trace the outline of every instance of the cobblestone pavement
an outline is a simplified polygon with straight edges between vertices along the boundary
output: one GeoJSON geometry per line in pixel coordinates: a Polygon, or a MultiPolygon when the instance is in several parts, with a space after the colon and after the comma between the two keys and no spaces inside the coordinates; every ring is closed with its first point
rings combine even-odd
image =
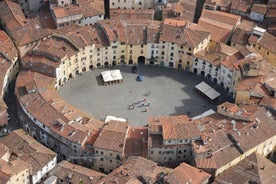
{"type": "Polygon", "coordinates": [[[220,103],[226,101],[230,101],[231,99],[227,94],[225,90],[221,89],[218,85],[210,82],[199,76],[187,73],[186,71],[161,67],[138,66],[137,73],[132,73],[131,66],[116,66],[118,67],[99,69],[87,72],[86,72],[68,81],[59,91],[60,95],[68,102],[85,112],[99,119],[105,120],[106,115],[111,115],[122,118],[126,118],[131,125],[143,126],[147,124],[147,120],[149,116],[161,116],[187,114],[191,117],[198,115],[210,109],[216,110],[216,106],[220,103]],[[195,92],[194,87],[203,80],[223,94],[218,102],[212,104],[195,92]],[[99,78],[100,72],[113,69],[120,69],[123,77],[123,83],[104,86],[99,78]],[[144,80],[141,82],[135,81],[138,74],[143,75],[144,80]]]}

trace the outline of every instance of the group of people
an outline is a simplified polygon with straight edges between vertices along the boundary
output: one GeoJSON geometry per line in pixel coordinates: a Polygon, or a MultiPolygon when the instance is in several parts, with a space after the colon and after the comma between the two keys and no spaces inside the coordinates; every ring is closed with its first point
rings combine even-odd
{"type": "Polygon", "coordinates": [[[147,97],[145,97],[150,95],[150,90],[149,92],[144,95],[143,94],[143,98],[142,100],[138,100],[138,102],[136,102],[130,105],[129,104],[129,108],[128,106],[129,110],[134,110],[136,106],[137,107],[145,107],[145,109],[141,112],[147,112],[149,111],[150,101],[148,101],[147,97]]]}

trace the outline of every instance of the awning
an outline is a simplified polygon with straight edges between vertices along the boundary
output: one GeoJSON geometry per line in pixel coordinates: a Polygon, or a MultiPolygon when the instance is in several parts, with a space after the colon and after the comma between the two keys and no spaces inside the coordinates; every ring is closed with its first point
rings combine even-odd
{"type": "Polygon", "coordinates": [[[195,86],[195,88],[205,95],[211,100],[213,100],[220,96],[221,94],[214,89],[203,81],[202,82],[195,86]]]}
{"type": "Polygon", "coordinates": [[[105,71],[101,72],[101,75],[103,79],[104,83],[113,82],[119,81],[119,82],[123,80],[122,76],[120,72],[120,70],[108,70],[110,71],[105,71]]]}

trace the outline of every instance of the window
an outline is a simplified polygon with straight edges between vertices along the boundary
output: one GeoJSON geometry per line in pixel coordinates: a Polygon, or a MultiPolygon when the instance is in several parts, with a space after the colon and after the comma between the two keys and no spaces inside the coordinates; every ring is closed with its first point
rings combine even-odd
{"type": "Polygon", "coordinates": [[[100,161],[103,161],[103,158],[100,158],[100,161]]]}
{"type": "Polygon", "coordinates": [[[151,154],[154,154],[154,151],[151,151],[151,154]]]}
{"type": "Polygon", "coordinates": [[[163,50],[161,54],[164,55],[165,54],[163,50]]]}

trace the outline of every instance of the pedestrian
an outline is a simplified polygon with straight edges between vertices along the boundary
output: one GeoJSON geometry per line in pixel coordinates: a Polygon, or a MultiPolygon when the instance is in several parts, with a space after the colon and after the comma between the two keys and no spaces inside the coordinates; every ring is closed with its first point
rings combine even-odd
{"type": "Polygon", "coordinates": [[[145,112],[148,112],[149,108],[147,106],[145,112]]]}

